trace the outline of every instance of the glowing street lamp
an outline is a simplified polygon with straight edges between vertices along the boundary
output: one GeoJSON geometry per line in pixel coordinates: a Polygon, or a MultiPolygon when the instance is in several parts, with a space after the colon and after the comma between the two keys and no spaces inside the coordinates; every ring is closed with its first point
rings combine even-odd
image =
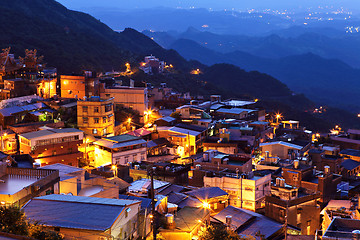
{"type": "Polygon", "coordinates": [[[128,124],[131,124],[132,119],[130,118],[127,119],[128,124]]]}
{"type": "Polygon", "coordinates": [[[279,121],[280,118],[281,120],[282,116],[280,113],[277,113],[275,117],[276,117],[276,121],[277,125],[279,121]]]}
{"type": "Polygon", "coordinates": [[[210,204],[207,202],[202,202],[202,207],[208,209],[210,208],[210,204]]]}

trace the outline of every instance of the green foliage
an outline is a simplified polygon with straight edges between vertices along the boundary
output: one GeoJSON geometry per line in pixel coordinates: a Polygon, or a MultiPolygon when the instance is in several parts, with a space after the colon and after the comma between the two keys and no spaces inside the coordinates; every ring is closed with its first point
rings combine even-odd
{"type": "Polygon", "coordinates": [[[29,223],[26,218],[25,214],[17,207],[11,206],[5,207],[0,207],[0,232],[4,232],[19,235],[31,237],[40,240],[62,240],[63,238],[59,233],[52,231],[46,229],[45,227],[38,223],[29,223]]]}
{"type": "Polygon", "coordinates": [[[227,230],[226,226],[222,225],[209,225],[202,231],[199,232],[199,239],[202,240],[219,240],[217,239],[226,240],[239,240],[244,238],[240,238],[240,236],[233,231],[229,230],[227,230]]]}
{"type": "Polygon", "coordinates": [[[63,236],[57,232],[49,230],[48,230],[43,226],[37,222],[34,223],[29,225],[29,236],[38,240],[62,240],[63,238],[63,236]]]}
{"type": "Polygon", "coordinates": [[[9,207],[0,207],[0,231],[3,232],[19,235],[28,235],[28,225],[26,221],[26,218],[24,214],[20,209],[16,207],[11,206],[9,207]]]}
{"type": "Polygon", "coordinates": [[[181,118],[181,114],[180,113],[175,111],[176,112],[173,112],[169,115],[172,117],[176,119],[176,120],[180,120],[181,118]]]}

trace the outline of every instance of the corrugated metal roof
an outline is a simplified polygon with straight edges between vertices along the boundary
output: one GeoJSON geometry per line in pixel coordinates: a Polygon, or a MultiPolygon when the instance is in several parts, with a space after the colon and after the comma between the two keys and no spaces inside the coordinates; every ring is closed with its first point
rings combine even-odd
{"type": "Polygon", "coordinates": [[[261,143],[260,142],[260,147],[264,146],[273,145],[277,145],[277,144],[293,148],[300,150],[304,147],[298,145],[287,142],[279,141],[275,142],[261,143]]]}
{"type": "Polygon", "coordinates": [[[248,221],[256,217],[243,211],[242,210],[242,209],[231,206],[228,206],[220,212],[214,216],[214,218],[224,223],[226,223],[226,217],[228,216],[232,216],[232,220],[231,224],[238,228],[248,221]]]}
{"type": "Polygon", "coordinates": [[[225,113],[232,114],[241,114],[243,112],[247,112],[247,113],[255,111],[253,110],[248,109],[234,108],[230,109],[220,108],[222,109],[218,109],[217,112],[218,113],[223,113],[227,114],[225,113]]]}
{"type": "Polygon", "coordinates": [[[23,208],[24,212],[29,219],[37,221],[44,225],[58,227],[93,230],[104,231],[110,228],[120,213],[124,210],[124,206],[97,204],[88,204],[76,202],[52,201],[37,199],[33,199],[23,208]]]}
{"type": "MultiPolygon", "coordinates": [[[[145,178],[138,180],[130,184],[132,185],[129,187],[129,191],[132,192],[140,192],[150,188],[151,181],[150,180],[150,179],[143,179],[145,178]]],[[[154,189],[157,189],[165,186],[167,185],[171,185],[169,184],[171,183],[158,180],[154,180],[154,189]]]]}
{"type": "Polygon", "coordinates": [[[203,188],[202,188],[188,192],[186,192],[186,194],[197,198],[200,200],[204,200],[222,196],[227,195],[228,195],[228,193],[218,187],[205,187],[203,188]]]}
{"type": "Polygon", "coordinates": [[[168,131],[172,131],[172,132],[184,134],[186,135],[197,136],[201,134],[201,132],[191,130],[178,127],[172,127],[168,129],[168,131]]]}
{"type": "Polygon", "coordinates": [[[32,139],[40,137],[53,135],[57,133],[67,133],[78,132],[80,133],[84,131],[82,131],[77,129],[71,128],[65,128],[61,129],[50,129],[37,131],[33,132],[26,133],[19,135],[27,139],[32,139]]]}
{"type": "Polygon", "coordinates": [[[25,111],[23,108],[17,106],[13,106],[15,107],[12,107],[0,109],[0,114],[4,116],[4,117],[8,117],[14,114],[19,113],[25,111]]]}
{"type": "Polygon", "coordinates": [[[118,143],[107,140],[101,139],[97,140],[99,141],[94,142],[95,145],[98,145],[107,148],[113,149],[117,148],[130,146],[139,144],[143,144],[147,142],[146,141],[142,139],[140,139],[132,141],[118,143]]]}
{"type": "Polygon", "coordinates": [[[342,165],[345,169],[350,170],[356,169],[356,168],[360,166],[360,162],[355,161],[351,159],[346,159],[345,161],[341,163],[341,167],[342,165]]]}

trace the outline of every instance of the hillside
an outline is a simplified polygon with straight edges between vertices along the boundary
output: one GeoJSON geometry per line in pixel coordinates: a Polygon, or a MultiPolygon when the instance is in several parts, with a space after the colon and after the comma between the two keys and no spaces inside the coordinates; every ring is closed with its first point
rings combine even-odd
{"type": "Polygon", "coordinates": [[[133,62],[137,61],[145,55],[152,54],[156,55],[174,63],[179,67],[189,68],[188,63],[182,57],[175,52],[166,50],[162,48],[148,37],[132,29],[125,29],[121,34],[114,31],[104,24],[87,14],[69,10],[60,4],[53,0],[33,0],[29,1],[25,0],[2,0],[0,7],[1,14],[0,19],[1,24],[0,47],[3,48],[11,46],[13,52],[17,55],[23,55],[25,49],[31,49],[36,48],[40,54],[44,55],[48,66],[57,66],[60,73],[64,73],[79,72],[84,69],[95,70],[100,71],[105,70],[118,69],[127,61],[133,62]]]}

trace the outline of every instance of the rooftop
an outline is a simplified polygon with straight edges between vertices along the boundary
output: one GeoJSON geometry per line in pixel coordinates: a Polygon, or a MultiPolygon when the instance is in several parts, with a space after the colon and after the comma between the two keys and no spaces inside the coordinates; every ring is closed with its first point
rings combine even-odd
{"type": "Polygon", "coordinates": [[[360,150],[350,149],[345,149],[341,151],[340,150],[340,154],[342,154],[352,156],[360,157],[360,150]]]}
{"type": "Polygon", "coordinates": [[[12,195],[18,192],[24,188],[29,186],[38,181],[38,177],[34,176],[29,176],[11,175],[6,175],[0,178],[0,194],[7,194],[12,195]]]}
{"type": "Polygon", "coordinates": [[[193,230],[194,228],[200,224],[199,220],[203,220],[203,219],[210,214],[209,210],[204,208],[185,207],[179,211],[175,217],[176,229],[189,232],[193,230]]]}
{"type": "Polygon", "coordinates": [[[222,196],[228,195],[228,193],[218,187],[206,187],[202,188],[188,192],[186,192],[187,195],[198,198],[200,200],[205,200],[222,196]]]}
{"type": "Polygon", "coordinates": [[[352,160],[353,159],[345,159],[347,160],[343,160],[345,161],[341,163],[341,166],[345,168],[345,169],[350,171],[359,167],[360,166],[360,162],[352,160]]]}
{"type": "Polygon", "coordinates": [[[34,139],[41,137],[55,135],[58,133],[83,133],[83,131],[73,128],[64,128],[60,129],[50,129],[42,130],[26,133],[19,135],[29,140],[34,139]]]}
{"type": "Polygon", "coordinates": [[[49,195],[35,198],[25,205],[23,209],[27,217],[33,220],[38,221],[43,224],[50,226],[78,229],[82,229],[104,231],[111,227],[115,220],[124,209],[128,205],[139,203],[139,201],[102,198],[86,197],[63,195],[49,195]]]}
{"type": "Polygon", "coordinates": [[[273,145],[281,145],[292,148],[299,150],[303,149],[303,147],[298,145],[287,142],[281,141],[277,141],[275,142],[270,142],[264,143],[260,143],[260,147],[264,146],[273,145]]]}

